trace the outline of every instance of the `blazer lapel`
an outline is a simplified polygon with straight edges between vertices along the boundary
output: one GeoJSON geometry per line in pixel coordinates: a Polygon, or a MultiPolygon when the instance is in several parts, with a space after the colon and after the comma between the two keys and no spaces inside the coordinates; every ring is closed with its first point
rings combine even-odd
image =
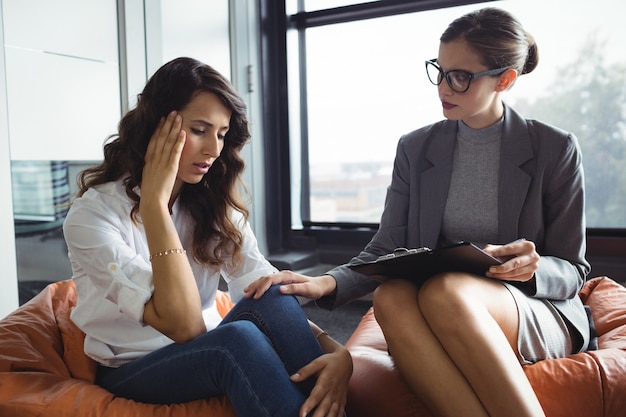
{"type": "Polygon", "coordinates": [[[524,236],[519,236],[518,223],[523,205],[531,183],[531,177],[522,169],[522,165],[534,157],[526,121],[512,109],[505,105],[505,115],[501,148],[499,192],[499,207],[498,211],[499,225],[499,236],[502,244],[524,236]]]}
{"type": "Polygon", "coordinates": [[[433,248],[437,245],[442,225],[446,201],[450,184],[454,150],[456,141],[457,121],[445,121],[438,130],[431,133],[425,158],[432,166],[424,171],[419,179],[420,202],[425,202],[420,204],[420,245],[433,248]]]}

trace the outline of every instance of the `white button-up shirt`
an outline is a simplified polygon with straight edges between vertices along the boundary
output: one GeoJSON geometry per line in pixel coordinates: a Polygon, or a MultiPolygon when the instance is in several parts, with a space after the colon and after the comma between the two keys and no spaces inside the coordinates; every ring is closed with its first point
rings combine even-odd
{"type": "MultiPolygon", "coordinates": [[[[122,182],[118,181],[95,186],[73,202],[64,224],[64,231],[78,296],[77,304],[71,314],[71,319],[86,335],[84,348],[87,355],[103,365],[116,367],[174,342],[155,329],[143,322],[144,306],[153,293],[152,269],[149,260],[150,255],[144,230],[141,222],[133,223],[130,216],[133,203],[127,196],[122,182]]],[[[209,268],[194,261],[189,249],[187,254],[197,283],[202,302],[203,316],[208,331],[215,328],[221,320],[214,301],[221,275],[228,284],[230,295],[235,302],[243,297],[243,288],[260,277],[278,271],[260,254],[254,234],[239,212],[232,211],[233,223],[239,225],[243,238],[242,254],[243,260],[242,266],[235,270],[227,265],[219,270],[209,268]]],[[[191,249],[192,235],[191,219],[185,211],[181,211],[175,202],[172,217],[184,248],[191,249]]]]}

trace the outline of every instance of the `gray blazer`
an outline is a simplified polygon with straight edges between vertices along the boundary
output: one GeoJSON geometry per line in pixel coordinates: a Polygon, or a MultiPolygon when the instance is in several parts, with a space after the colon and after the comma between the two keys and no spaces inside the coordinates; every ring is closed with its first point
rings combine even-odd
{"type": "MultiPolygon", "coordinates": [[[[519,287],[530,296],[549,300],[578,331],[582,337],[584,350],[589,343],[589,325],[581,300],[577,296],[591,268],[585,257],[584,181],[582,160],[577,140],[572,134],[534,120],[526,120],[506,104],[501,148],[498,217],[499,242],[490,242],[503,244],[522,237],[534,242],[541,259],[532,284],[523,284],[519,287]]],[[[328,271],[338,282],[335,295],[319,299],[317,303],[326,308],[333,308],[371,292],[379,283],[349,269],[347,265],[370,261],[399,247],[416,248],[424,246],[434,248],[438,243],[451,176],[453,155],[457,134],[457,121],[444,120],[402,136],[398,144],[391,184],[388,188],[384,210],[377,233],[361,253],[346,264],[328,271]]]]}

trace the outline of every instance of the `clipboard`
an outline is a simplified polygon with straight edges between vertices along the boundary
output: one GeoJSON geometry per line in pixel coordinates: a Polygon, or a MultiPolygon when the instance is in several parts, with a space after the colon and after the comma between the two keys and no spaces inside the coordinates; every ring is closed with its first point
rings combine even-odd
{"type": "Polygon", "coordinates": [[[414,249],[399,248],[388,254],[380,256],[374,261],[347,266],[356,272],[367,275],[374,279],[381,281],[397,278],[407,279],[419,283],[438,273],[455,271],[472,273],[483,277],[490,266],[502,264],[502,260],[492,256],[470,242],[461,242],[457,244],[432,250],[425,247],[414,249]]]}

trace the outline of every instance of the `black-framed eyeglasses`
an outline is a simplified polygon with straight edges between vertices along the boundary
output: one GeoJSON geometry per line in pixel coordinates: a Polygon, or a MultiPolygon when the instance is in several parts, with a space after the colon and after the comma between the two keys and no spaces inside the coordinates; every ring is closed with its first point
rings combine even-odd
{"type": "Polygon", "coordinates": [[[445,77],[447,83],[452,90],[459,93],[465,93],[469,88],[472,80],[481,77],[499,75],[508,69],[508,67],[488,70],[475,73],[471,73],[463,70],[452,70],[445,72],[441,68],[437,63],[437,59],[433,59],[425,61],[427,75],[431,83],[439,86],[445,77]]]}

